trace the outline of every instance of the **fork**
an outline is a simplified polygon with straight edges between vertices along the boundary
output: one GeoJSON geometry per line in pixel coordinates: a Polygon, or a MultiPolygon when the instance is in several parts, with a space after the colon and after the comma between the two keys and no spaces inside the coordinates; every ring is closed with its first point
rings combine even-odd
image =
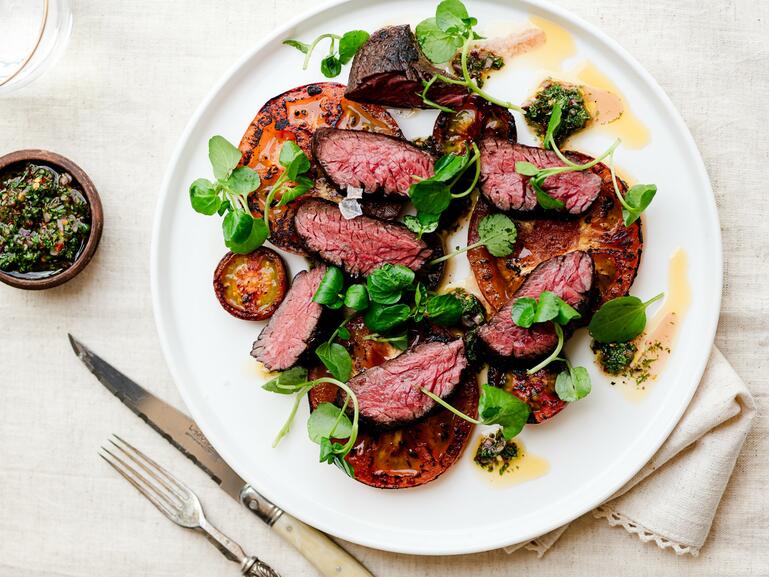
{"type": "Polygon", "coordinates": [[[272,568],[254,556],[247,556],[239,544],[233,541],[206,520],[200,501],[193,491],[158,464],[116,434],[108,440],[112,446],[108,448],[103,446],[98,454],[127,480],[159,510],[174,523],[183,527],[201,531],[229,560],[240,563],[241,574],[248,577],[280,577],[272,568]]]}

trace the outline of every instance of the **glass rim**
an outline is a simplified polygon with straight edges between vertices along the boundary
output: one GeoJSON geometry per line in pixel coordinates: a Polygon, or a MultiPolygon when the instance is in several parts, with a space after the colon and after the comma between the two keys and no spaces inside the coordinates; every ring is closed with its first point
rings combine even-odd
{"type": "Polygon", "coordinates": [[[4,79],[0,79],[0,87],[4,86],[10,82],[22,72],[33,58],[40,46],[46,29],[49,13],[49,0],[42,0],[43,4],[43,12],[37,38],[34,45],[29,53],[14,72],[4,79]]]}

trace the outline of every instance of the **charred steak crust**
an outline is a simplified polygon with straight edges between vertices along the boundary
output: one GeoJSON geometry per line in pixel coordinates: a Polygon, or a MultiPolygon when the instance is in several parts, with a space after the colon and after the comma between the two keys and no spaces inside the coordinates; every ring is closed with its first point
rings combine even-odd
{"type": "Polygon", "coordinates": [[[537,298],[542,291],[551,291],[582,313],[588,309],[593,286],[594,266],[591,256],[583,251],[576,251],[549,259],[534,269],[514,295],[512,299],[495,314],[490,321],[479,329],[479,336],[491,352],[500,357],[520,360],[531,359],[547,355],[554,349],[557,343],[557,338],[552,323],[538,323],[528,329],[517,326],[511,318],[511,309],[516,299],[523,297],[537,298]]]}
{"type": "Polygon", "coordinates": [[[425,242],[401,224],[363,216],[348,220],[344,218],[335,204],[327,201],[311,198],[301,204],[295,216],[295,227],[307,250],[328,263],[341,267],[351,276],[366,276],[384,263],[400,264],[417,271],[423,267],[432,252],[425,242]]]}
{"type": "Polygon", "coordinates": [[[311,345],[318,330],[323,312],[322,305],[311,301],[327,269],[322,265],[307,271],[302,271],[296,275],[283,302],[262,331],[252,347],[251,355],[271,371],[283,371],[295,365],[311,345]]]}
{"type": "MultiPolygon", "coordinates": [[[[451,75],[435,67],[422,53],[416,38],[409,25],[385,27],[374,32],[363,46],[357,52],[352,63],[345,96],[351,100],[394,107],[409,108],[428,108],[419,95],[423,90],[423,81],[428,81],[436,74],[451,75]]],[[[436,80],[428,93],[428,98],[443,105],[450,106],[460,103],[468,93],[465,87],[446,83],[436,80]]]]}
{"type": "MultiPolygon", "coordinates": [[[[369,423],[382,427],[391,427],[408,423],[423,417],[436,407],[437,403],[419,389],[423,387],[442,398],[448,397],[460,382],[467,363],[462,339],[457,339],[448,343],[437,341],[424,342],[408,350],[400,355],[377,366],[364,371],[350,380],[348,384],[358,398],[360,416],[369,423]]],[[[345,400],[342,393],[339,400],[345,400]]]]}
{"type": "Polygon", "coordinates": [[[360,188],[367,194],[379,193],[408,198],[409,189],[415,177],[422,179],[433,176],[433,158],[431,154],[405,140],[387,135],[364,131],[327,128],[318,130],[314,133],[312,148],[313,156],[323,171],[328,181],[345,194],[348,187],[360,188]]]}
{"type": "MultiPolygon", "coordinates": [[[[480,145],[481,160],[480,188],[485,197],[500,210],[509,211],[529,212],[538,209],[535,190],[529,185],[529,177],[516,172],[515,164],[520,161],[529,162],[540,168],[566,166],[554,152],[540,148],[517,144],[498,138],[483,138],[480,145]]],[[[573,215],[581,214],[589,209],[599,194],[602,182],[600,177],[592,171],[575,171],[549,176],[543,181],[543,189],[552,197],[565,203],[566,212],[573,215]]]]}

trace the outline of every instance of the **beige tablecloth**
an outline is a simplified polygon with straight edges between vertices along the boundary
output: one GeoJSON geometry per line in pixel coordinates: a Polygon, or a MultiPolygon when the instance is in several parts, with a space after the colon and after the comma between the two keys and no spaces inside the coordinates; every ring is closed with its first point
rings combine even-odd
{"type": "MultiPolygon", "coordinates": [[[[70,352],[64,332],[73,332],[165,399],[182,406],[160,353],[151,312],[148,269],[150,226],[161,178],[172,150],[193,109],[226,68],[266,32],[315,3],[308,0],[244,2],[135,0],[131,2],[73,0],[76,23],[71,44],[60,65],[37,83],[0,102],[0,153],[27,147],[49,148],[71,157],[90,173],[100,190],[106,213],[105,233],[97,256],[86,272],[66,286],[42,293],[23,292],[0,286],[0,516],[0,577],[61,576],[151,576],[235,575],[237,571],[204,540],[168,523],[95,456],[97,447],[113,430],[124,434],[187,479],[206,504],[211,520],[289,577],[316,574],[302,558],[224,495],[201,473],[94,382],[70,352]]],[[[759,412],[716,517],[711,533],[698,558],[676,557],[589,516],[576,520],[542,561],[523,551],[508,556],[501,551],[459,557],[422,558],[351,547],[378,576],[577,576],[592,575],[767,576],[767,3],[745,0],[729,2],[604,0],[590,3],[573,0],[558,0],[560,4],[596,24],[630,50],[660,82],[684,116],[706,161],[719,205],[725,248],[725,290],[717,345],[752,390],[759,412]]]]}

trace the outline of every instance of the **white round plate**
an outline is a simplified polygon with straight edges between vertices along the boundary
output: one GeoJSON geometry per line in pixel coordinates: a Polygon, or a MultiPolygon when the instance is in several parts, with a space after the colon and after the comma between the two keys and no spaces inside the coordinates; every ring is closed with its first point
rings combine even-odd
{"type": "MultiPolygon", "coordinates": [[[[491,485],[472,463],[470,450],[438,480],[414,489],[391,491],[374,489],[347,478],[337,468],[318,463],[318,450],[305,433],[307,410],[304,402],[291,433],[275,450],[270,443],[288,413],[290,399],[260,389],[262,378],[248,353],[263,324],[236,320],[221,309],[212,291],[212,272],[224,252],[219,219],[196,214],[190,207],[186,189],[195,178],[212,176],[207,156],[208,137],[219,133],[236,144],[261,105],[273,96],[298,85],[324,80],[318,69],[320,54],[314,56],[309,70],[302,72],[300,52],[280,44],[283,38],[311,39],[320,33],[364,29],[371,31],[388,24],[416,23],[434,13],[436,2],[345,0],[311,12],[272,35],[232,68],[198,109],[182,137],[166,175],[154,229],[151,266],[154,310],[163,350],[171,372],[194,419],[225,460],[256,489],[296,517],[332,535],[375,548],[413,554],[456,554],[488,550],[528,540],[569,522],[600,504],[636,474],[666,439],[690,401],[707,361],[718,318],[722,275],[720,233],[715,204],[706,171],[686,126],[660,87],[621,47],[591,26],[560,9],[540,1],[468,0],[467,7],[481,25],[517,21],[523,25],[531,15],[547,18],[570,32],[576,44],[576,55],[563,64],[565,70],[587,59],[613,81],[652,136],[649,145],[637,151],[621,147],[616,162],[633,181],[657,183],[659,193],[646,215],[644,256],[632,293],[647,298],[667,289],[669,256],[680,246],[688,253],[692,303],[665,371],[641,403],[629,403],[594,367],[584,330],[569,343],[574,362],[590,367],[594,385],[591,395],[542,425],[527,427],[520,437],[530,451],[550,461],[550,473],[529,482],[502,487],[491,485]]],[[[536,74],[518,70],[515,58],[488,82],[488,91],[520,103],[536,88],[536,74]]],[[[572,145],[594,156],[608,147],[614,137],[609,131],[590,131],[572,145]]],[[[396,115],[408,137],[428,134],[435,113],[423,112],[412,118],[396,115]]],[[[453,270],[453,283],[462,285],[469,272],[466,257],[458,257],[453,270]]],[[[292,275],[307,266],[303,258],[287,256],[292,275]]],[[[518,116],[520,141],[535,142],[518,116]]],[[[463,232],[447,244],[463,243],[463,232]]],[[[345,83],[347,67],[338,80],[345,83]]]]}

